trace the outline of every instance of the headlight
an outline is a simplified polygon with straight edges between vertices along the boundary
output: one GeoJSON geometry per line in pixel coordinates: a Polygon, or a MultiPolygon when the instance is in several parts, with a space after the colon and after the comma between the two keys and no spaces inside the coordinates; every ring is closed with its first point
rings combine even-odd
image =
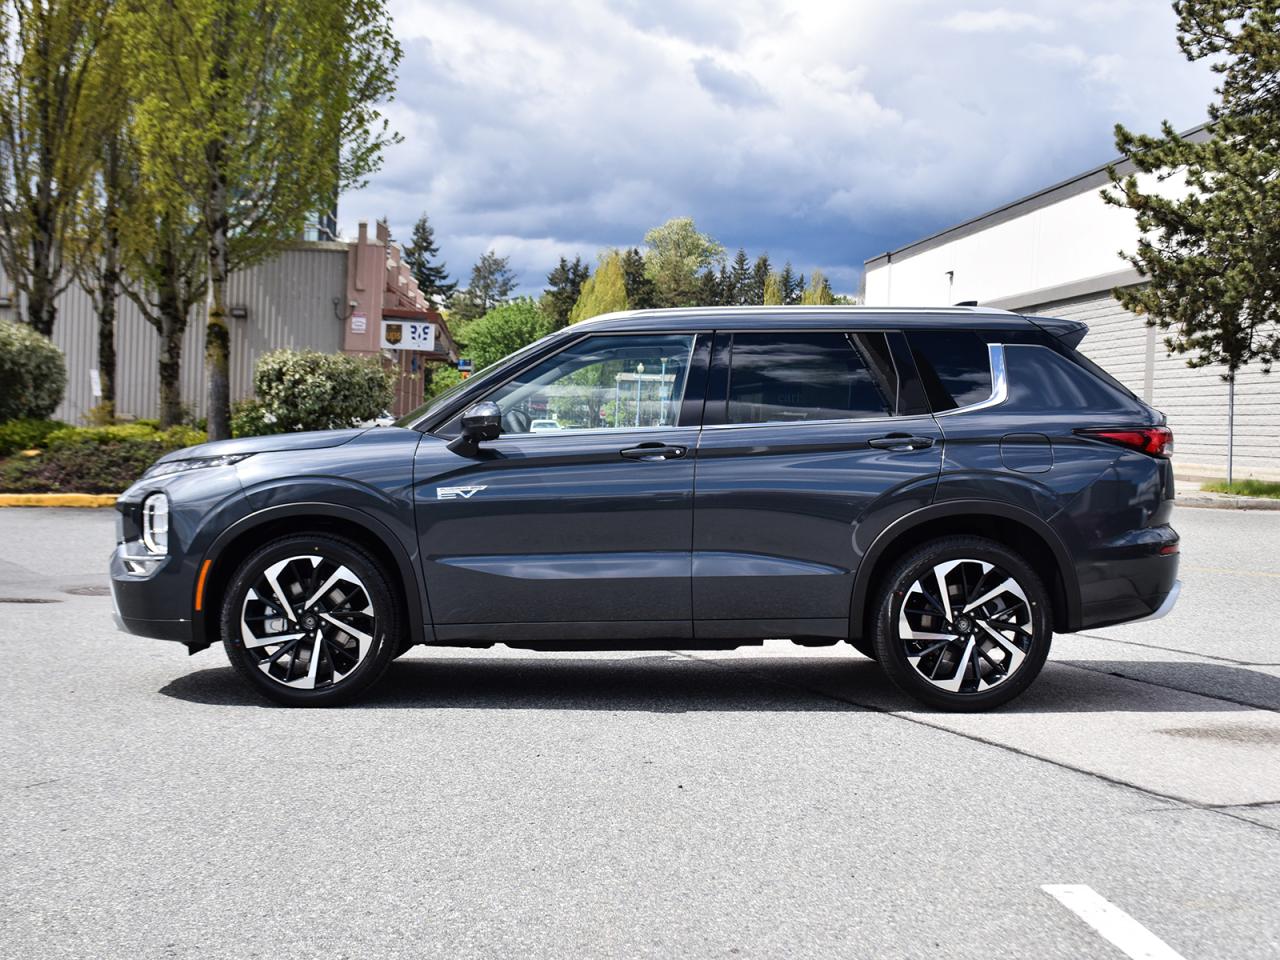
{"type": "Polygon", "coordinates": [[[155,464],[144,473],[142,479],[149,479],[204,468],[232,465],[245,459],[250,454],[239,454],[214,457],[173,460],[155,464]]]}
{"type": "Polygon", "coordinates": [[[163,493],[153,493],[143,501],[142,514],[142,538],[144,546],[151,554],[164,555],[168,553],[169,507],[167,496],[163,493]]]}

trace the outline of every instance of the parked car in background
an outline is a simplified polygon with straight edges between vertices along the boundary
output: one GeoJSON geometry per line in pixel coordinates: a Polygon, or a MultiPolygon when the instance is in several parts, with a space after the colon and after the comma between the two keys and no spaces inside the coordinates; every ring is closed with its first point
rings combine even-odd
{"type": "Polygon", "coordinates": [[[531,421],[530,426],[530,432],[540,432],[553,431],[562,429],[561,423],[553,419],[536,419],[531,421]]]}
{"type": "Polygon", "coordinates": [[[878,662],[898,686],[926,704],[951,711],[993,708],[1025,690],[1045,664],[1053,634],[1163,615],[1176,601],[1179,539],[1169,523],[1173,506],[1172,437],[1161,416],[1075,350],[1087,330],[1082,323],[966,308],[916,310],[821,307],[692,309],[620,313],[573,325],[474,375],[392,428],[278,435],[206,444],[167,455],[119,499],[120,529],[110,569],[118,618],[130,632],[178,641],[195,651],[219,641],[246,682],[281,704],[313,705],[345,703],[367,692],[396,656],[415,644],[555,650],[735,647],[783,636],[808,645],[849,643],[878,662]],[[562,419],[557,430],[531,413],[553,405],[562,419]]]}

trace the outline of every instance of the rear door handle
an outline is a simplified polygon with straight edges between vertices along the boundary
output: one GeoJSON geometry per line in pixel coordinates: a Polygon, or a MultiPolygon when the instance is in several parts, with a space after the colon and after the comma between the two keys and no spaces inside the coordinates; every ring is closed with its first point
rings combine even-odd
{"type": "Polygon", "coordinates": [[[621,456],[629,459],[649,461],[661,461],[682,458],[686,452],[686,448],[682,446],[668,445],[660,443],[646,443],[633,447],[620,450],[621,456]]]}
{"type": "Polygon", "coordinates": [[[902,452],[923,449],[933,446],[934,440],[930,437],[901,434],[893,434],[868,440],[868,446],[898,452],[902,452]]]}

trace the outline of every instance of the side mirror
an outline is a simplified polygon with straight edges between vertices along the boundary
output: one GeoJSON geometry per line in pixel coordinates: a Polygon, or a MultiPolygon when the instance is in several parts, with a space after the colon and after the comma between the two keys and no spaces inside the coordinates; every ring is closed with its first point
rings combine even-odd
{"type": "Polygon", "coordinates": [[[471,457],[477,455],[480,441],[492,441],[500,435],[502,414],[501,409],[497,404],[489,401],[483,401],[470,407],[462,415],[460,435],[447,445],[450,450],[459,455],[471,457]]]}

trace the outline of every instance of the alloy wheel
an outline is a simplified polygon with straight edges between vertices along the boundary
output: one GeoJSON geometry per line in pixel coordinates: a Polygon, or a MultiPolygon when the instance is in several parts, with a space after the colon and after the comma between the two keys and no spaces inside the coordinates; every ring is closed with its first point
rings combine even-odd
{"type": "Polygon", "coordinates": [[[908,663],[925,681],[946,692],[962,694],[980,693],[1005,682],[1017,672],[1033,647],[1034,635],[1031,605],[1023,588],[1014,577],[993,563],[975,559],[955,559],[935,564],[915,580],[904,594],[897,622],[899,638],[904,647],[908,663]]]}
{"type": "Polygon", "coordinates": [[[285,686],[304,689],[332,686],[351,674],[368,656],[377,633],[377,616],[369,593],[363,581],[347,566],[315,554],[294,556],[271,563],[257,577],[245,595],[240,614],[240,637],[244,648],[267,677],[285,686]]]}

